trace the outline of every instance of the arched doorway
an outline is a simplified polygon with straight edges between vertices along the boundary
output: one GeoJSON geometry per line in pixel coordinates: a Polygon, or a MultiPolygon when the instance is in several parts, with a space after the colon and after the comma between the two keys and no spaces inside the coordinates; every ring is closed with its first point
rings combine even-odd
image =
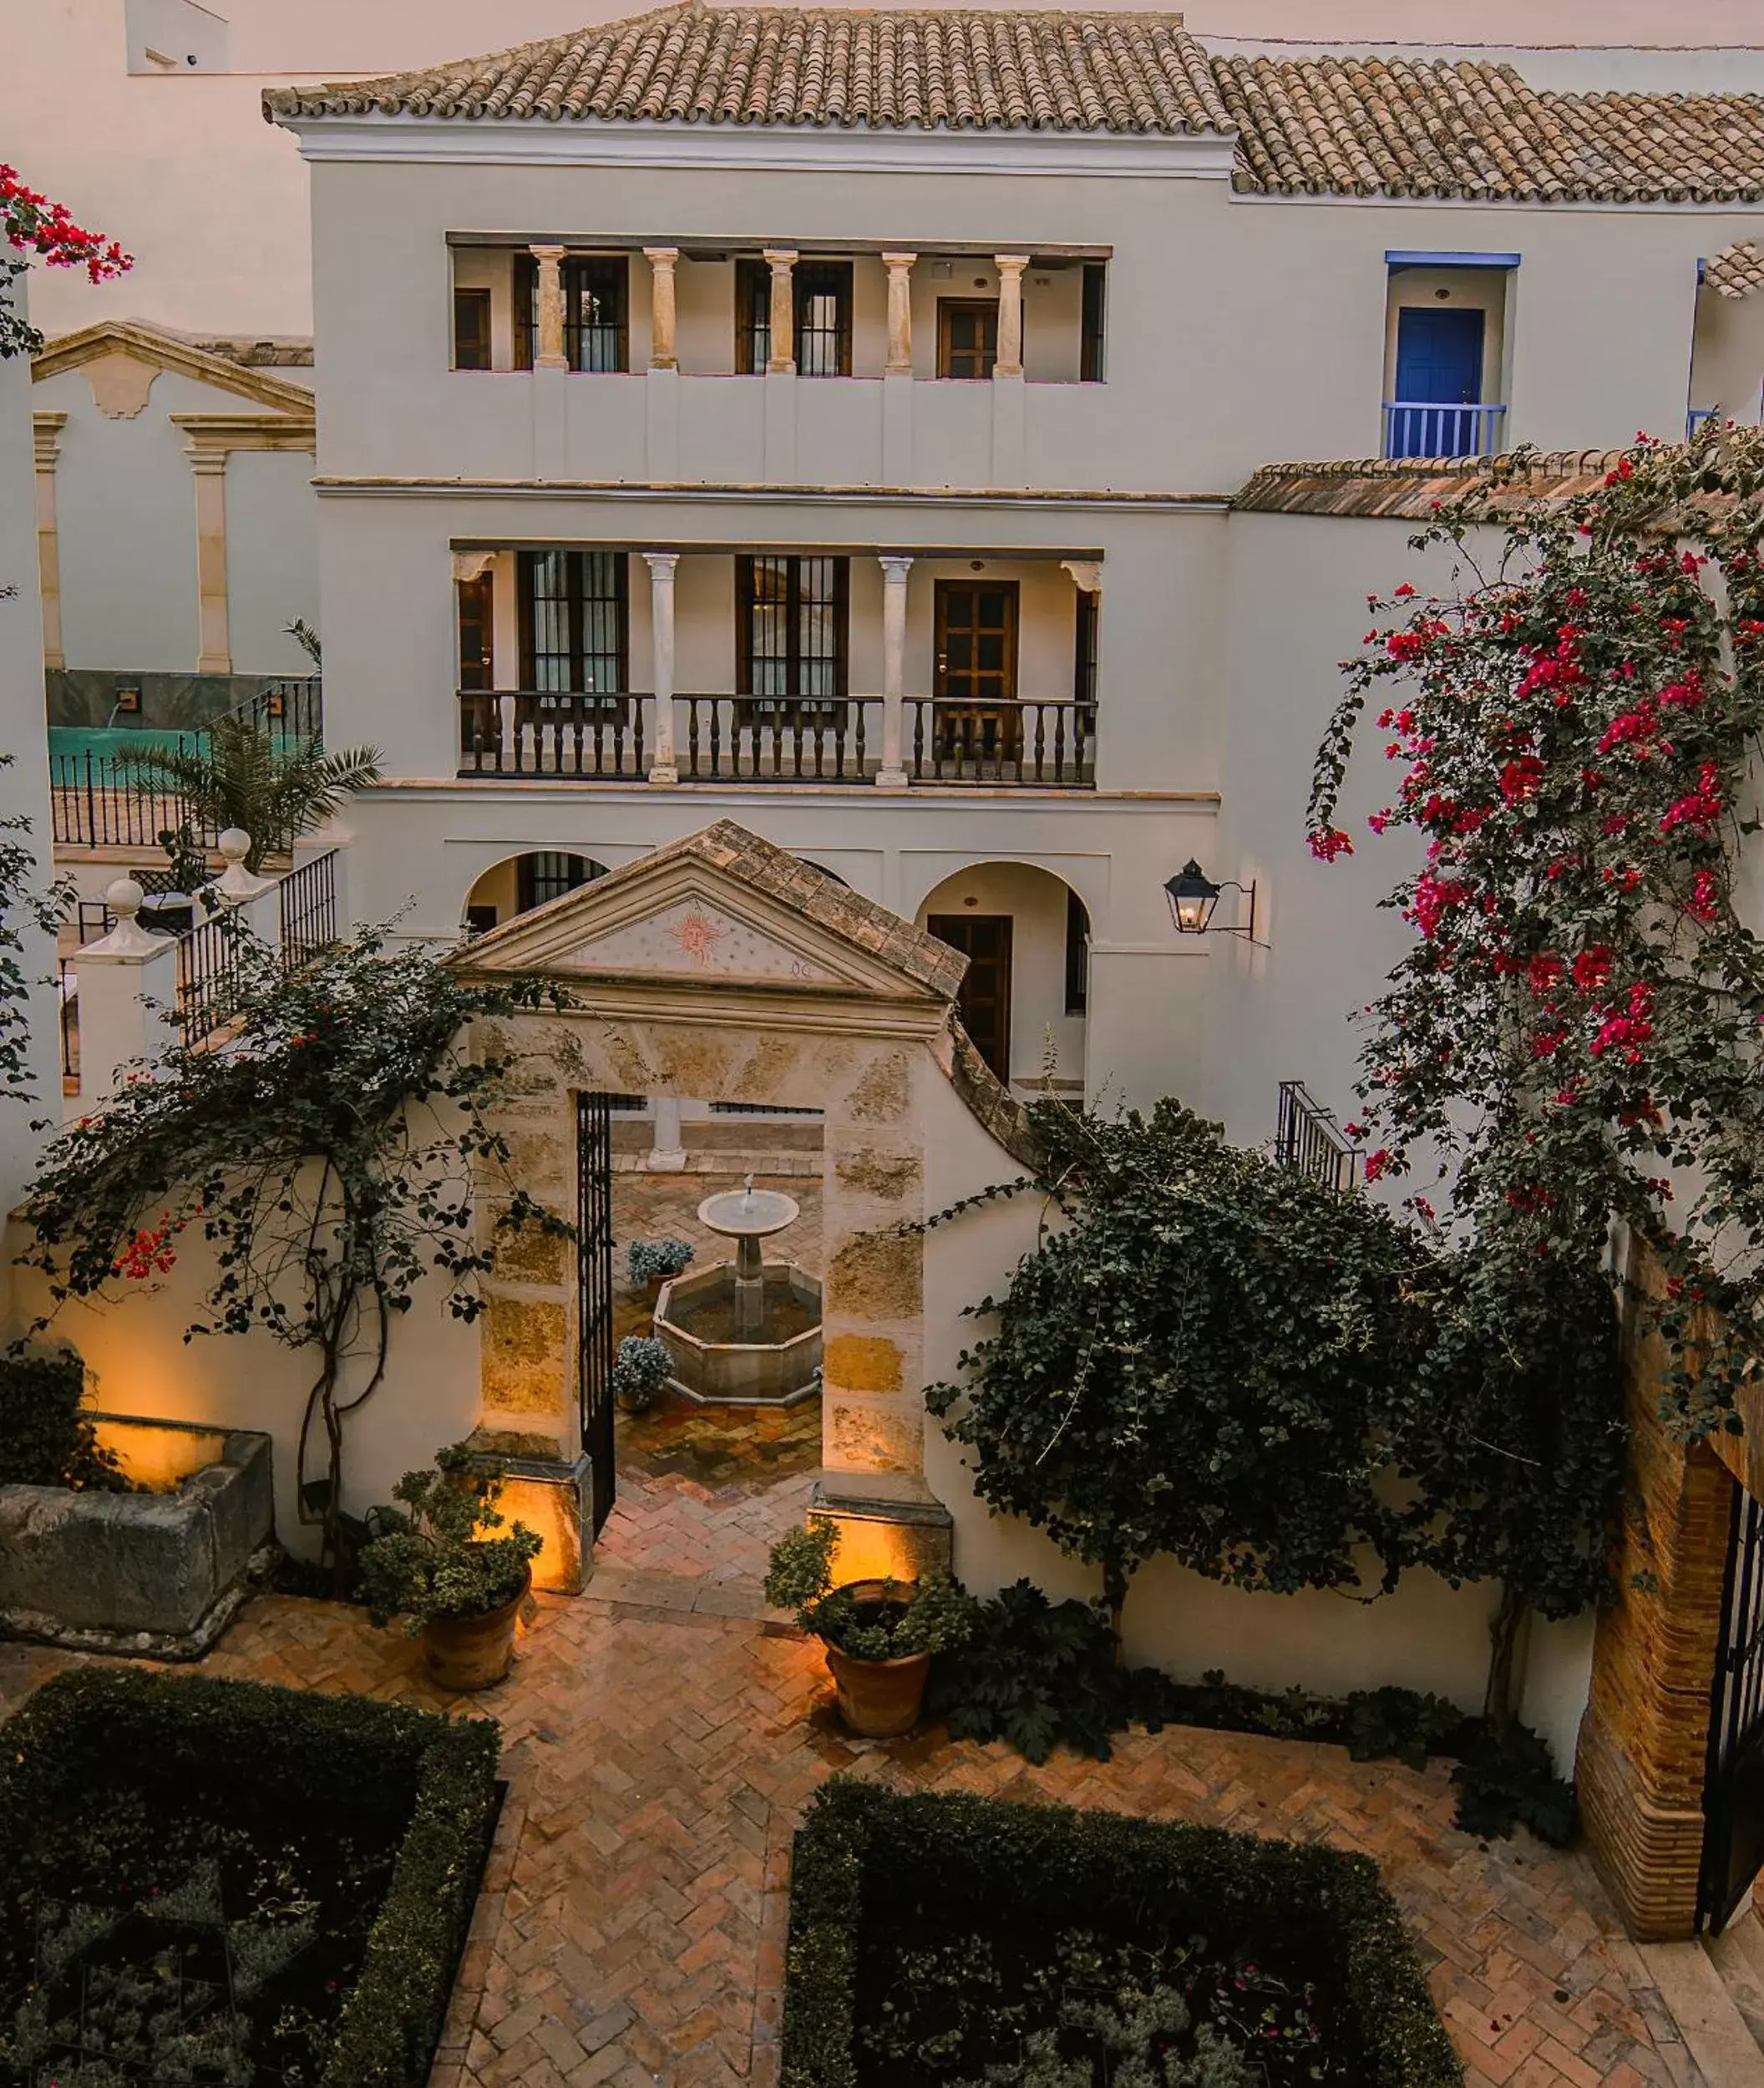
{"type": "Polygon", "coordinates": [[[992,862],[975,864],[947,876],[928,894],[918,911],[916,924],[969,958],[958,998],[958,1011],[976,1050],[1001,1081],[1021,1092],[1051,1080],[1057,1089],[1081,1096],[1084,1090],[1090,936],[1090,915],[1081,896],[1060,877],[1033,863],[992,862]]]}
{"type": "Polygon", "coordinates": [[[464,904],[463,923],[468,935],[480,935],[606,874],[606,866],[591,858],[568,850],[537,850],[504,859],[481,874],[474,884],[464,904]]]}

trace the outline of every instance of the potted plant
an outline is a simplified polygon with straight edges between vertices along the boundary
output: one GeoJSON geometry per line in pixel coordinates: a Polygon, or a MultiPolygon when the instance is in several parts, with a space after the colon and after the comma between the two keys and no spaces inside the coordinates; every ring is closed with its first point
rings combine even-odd
{"type": "Polygon", "coordinates": [[[656,1296],[662,1282],[681,1275],[694,1259],[694,1249],[690,1242],[668,1236],[656,1240],[633,1240],[628,1245],[627,1258],[631,1282],[635,1288],[647,1289],[651,1297],[656,1296]]]}
{"type": "Polygon", "coordinates": [[[787,1533],[772,1548],[764,1591],[768,1604],[795,1611],[800,1628],[822,1640],[842,1716],[850,1731],[864,1736],[890,1739],[908,1732],[919,1719],[933,1654],[965,1645],[972,1630],[972,1601],[947,1573],[935,1569],[917,1581],[860,1580],[834,1589],[833,1567],[839,1533],[831,1521],[819,1519],[787,1533]]]}
{"type": "Polygon", "coordinates": [[[626,1336],[619,1344],[611,1375],[611,1387],[621,1410],[628,1413],[641,1412],[651,1407],[673,1372],[672,1356],[664,1343],[652,1336],[626,1336]]]}
{"type": "Polygon", "coordinates": [[[449,1692],[488,1689],[505,1677],[510,1665],[517,1615],[531,1585],[531,1561],[542,1548],[542,1538],[517,1522],[503,1535],[484,1534],[504,1527],[496,1506],[505,1474],[502,1466],[485,1463],[464,1442],[437,1451],[434,1468],[406,1473],[393,1491],[404,1509],[376,1509],[369,1519],[375,1533],[360,1553],[358,1591],[377,1626],[402,1613],[411,1636],[421,1635],[430,1676],[449,1692]]]}

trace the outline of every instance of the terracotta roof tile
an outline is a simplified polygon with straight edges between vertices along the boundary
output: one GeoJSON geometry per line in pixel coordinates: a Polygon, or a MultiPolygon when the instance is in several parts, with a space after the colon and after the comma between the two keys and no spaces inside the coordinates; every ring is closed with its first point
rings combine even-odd
{"type": "Polygon", "coordinates": [[[1764,96],[1554,93],[1532,89],[1510,64],[1322,54],[1295,59],[1209,55],[1173,13],[893,12],[681,3],[488,56],[377,80],[271,89],[263,98],[267,118],[403,114],[478,120],[569,119],[1237,136],[1239,188],[1267,193],[1634,201],[1749,201],[1764,198],[1764,96]]]}
{"type": "Polygon", "coordinates": [[[1229,129],[1205,53],[1173,14],[925,11],[877,13],[821,8],[706,5],[685,3],[477,58],[372,81],[272,89],[263,97],[266,116],[396,114],[484,119],[584,118],[731,123],[1193,134],[1229,129]]]}
{"type": "Polygon", "coordinates": [[[1705,262],[1703,281],[1729,299],[1741,299],[1764,287],[1764,251],[1749,239],[1741,239],[1726,247],[1705,262]]]}
{"type": "Polygon", "coordinates": [[[1484,492],[1483,509],[1491,519],[1539,499],[1561,499],[1599,488],[1621,454],[1616,450],[1533,453],[1523,458],[1346,460],[1275,464],[1259,469],[1232,503],[1237,512],[1291,514],[1427,522],[1438,507],[1469,492],[1484,492]]]}

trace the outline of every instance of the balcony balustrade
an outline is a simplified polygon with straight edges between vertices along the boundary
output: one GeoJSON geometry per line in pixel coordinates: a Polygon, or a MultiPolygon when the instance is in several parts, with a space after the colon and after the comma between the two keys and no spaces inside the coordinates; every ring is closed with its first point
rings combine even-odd
{"type": "Polygon", "coordinates": [[[1428,459],[1493,454],[1501,449],[1507,406],[1503,403],[1451,404],[1422,402],[1386,401],[1384,404],[1384,454],[1386,458],[1428,459]]]}
{"type": "MultiPolygon", "coordinates": [[[[875,783],[882,768],[885,700],[878,697],[791,700],[714,694],[677,694],[672,700],[674,767],[680,786],[779,784],[860,786],[875,783]]],[[[657,754],[654,697],[639,692],[459,692],[459,777],[635,783],[646,781],[657,754]]],[[[910,783],[1093,788],[1097,706],[1087,702],[1024,700],[991,704],[910,697],[902,702],[902,756],[910,783]]]]}

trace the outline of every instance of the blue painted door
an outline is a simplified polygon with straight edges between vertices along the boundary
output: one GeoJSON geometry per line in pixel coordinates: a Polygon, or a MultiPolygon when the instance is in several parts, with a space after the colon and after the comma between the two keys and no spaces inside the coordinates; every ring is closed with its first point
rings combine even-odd
{"type": "Polygon", "coordinates": [[[1399,311],[1394,404],[1390,408],[1387,454],[1395,456],[1446,456],[1476,454],[1485,446],[1480,425],[1487,416],[1471,409],[1481,401],[1484,315],[1480,310],[1404,307],[1399,311]]]}

